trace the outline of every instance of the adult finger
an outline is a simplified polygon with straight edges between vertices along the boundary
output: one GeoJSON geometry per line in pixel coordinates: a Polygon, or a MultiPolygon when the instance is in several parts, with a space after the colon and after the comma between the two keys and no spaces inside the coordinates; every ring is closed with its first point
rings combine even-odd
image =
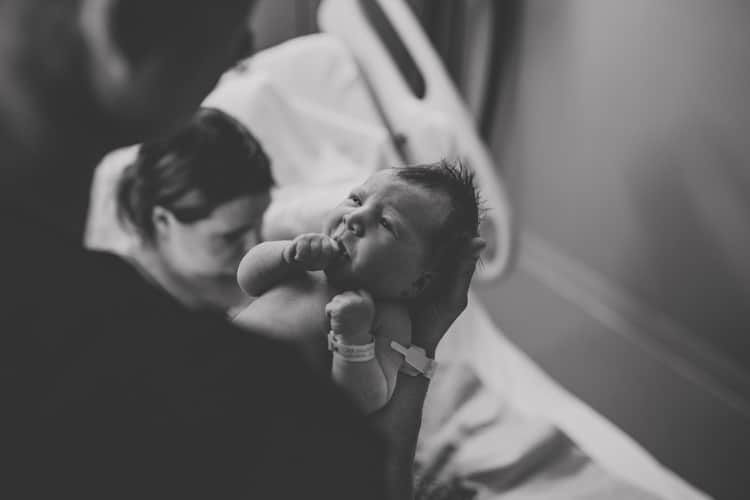
{"type": "Polygon", "coordinates": [[[446,286],[436,294],[422,301],[417,302],[410,310],[412,322],[414,342],[433,352],[450,326],[465,308],[468,300],[468,291],[475,269],[478,257],[485,245],[485,241],[480,238],[474,238],[463,249],[453,273],[443,282],[446,286]]]}
{"type": "Polygon", "coordinates": [[[476,267],[479,256],[487,243],[481,237],[475,237],[465,247],[457,262],[453,278],[449,283],[454,284],[446,289],[441,301],[446,306],[463,310],[466,304],[468,292],[476,267]]]}

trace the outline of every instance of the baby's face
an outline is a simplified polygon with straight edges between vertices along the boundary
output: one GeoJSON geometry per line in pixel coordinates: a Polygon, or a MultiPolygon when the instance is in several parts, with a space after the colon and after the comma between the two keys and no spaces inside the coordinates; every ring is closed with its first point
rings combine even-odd
{"type": "Polygon", "coordinates": [[[362,185],[354,189],[349,196],[330,213],[326,221],[324,231],[338,242],[342,249],[342,257],[325,271],[333,282],[348,288],[364,288],[379,299],[395,299],[413,296],[420,291],[423,276],[429,271],[432,239],[449,213],[450,205],[446,195],[432,193],[422,187],[413,185],[399,179],[391,171],[385,170],[375,174],[362,185]]]}

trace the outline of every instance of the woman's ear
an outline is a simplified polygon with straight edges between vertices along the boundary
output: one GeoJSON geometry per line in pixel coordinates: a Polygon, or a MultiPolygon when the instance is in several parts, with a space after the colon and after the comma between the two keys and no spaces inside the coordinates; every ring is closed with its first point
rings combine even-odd
{"type": "Polygon", "coordinates": [[[171,230],[177,221],[173,213],[165,208],[160,206],[155,206],[152,211],[152,222],[154,229],[154,233],[157,238],[163,238],[170,233],[171,230]]]}

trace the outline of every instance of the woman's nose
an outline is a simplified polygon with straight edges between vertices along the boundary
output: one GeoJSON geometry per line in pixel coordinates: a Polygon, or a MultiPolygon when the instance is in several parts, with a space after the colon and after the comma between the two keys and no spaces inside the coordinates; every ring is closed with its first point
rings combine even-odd
{"type": "Polygon", "coordinates": [[[344,219],[347,229],[356,235],[360,237],[364,235],[365,227],[362,215],[358,209],[345,215],[344,219]]]}

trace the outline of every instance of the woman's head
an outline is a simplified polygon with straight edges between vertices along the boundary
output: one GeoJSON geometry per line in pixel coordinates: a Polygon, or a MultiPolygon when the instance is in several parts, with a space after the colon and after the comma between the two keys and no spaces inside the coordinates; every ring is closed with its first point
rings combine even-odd
{"type": "Polygon", "coordinates": [[[186,276],[208,277],[234,274],[239,261],[247,249],[257,242],[263,215],[270,201],[269,191],[273,183],[269,160],[260,145],[242,124],[222,111],[202,107],[186,124],[166,137],[142,145],[134,162],[126,168],[118,188],[118,214],[121,220],[134,230],[142,241],[160,253],[173,271],[186,276]]]}

